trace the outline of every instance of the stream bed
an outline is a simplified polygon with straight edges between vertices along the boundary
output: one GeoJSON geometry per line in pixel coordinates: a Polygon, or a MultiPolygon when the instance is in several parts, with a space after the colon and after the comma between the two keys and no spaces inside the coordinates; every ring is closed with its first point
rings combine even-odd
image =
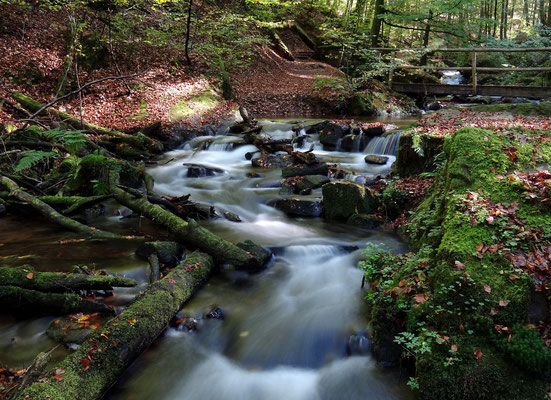
{"type": "MultiPolygon", "coordinates": [[[[212,278],[196,297],[181,310],[179,317],[196,320],[197,330],[189,331],[182,325],[168,328],[147,351],[138,358],[107,396],[110,400],[166,399],[207,400],[222,399],[233,400],[410,399],[411,395],[398,371],[382,367],[368,354],[350,355],[349,337],[362,338],[369,330],[362,283],[362,271],[356,267],[366,242],[382,244],[395,253],[407,252],[407,246],[395,233],[382,230],[368,230],[323,220],[291,218],[267,204],[281,197],[277,184],[281,179],[281,169],[255,169],[245,158],[245,153],[255,151],[255,146],[234,146],[232,136],[200,137],[162,156],[158,165],[148,171],[155,179],[157,193],[164,195],[190,195],[193,201],[211,204],[220,210],[238,214],[243,222],[238,223],[223,219],[207,221],[202,224],[218,235],[233,242],[249,239],[274,251],[273,261],[265,271],[252,275],[231,271],[223,271],[212,278]],[[185,163],[198,164],[224,170],[212,177],[188,178],[185,163]],[[222,318],[203,318],[217,306],[222,311],[222,318]]],[[[135,257],[131,244],[124,248],[89,243],[64,246],[55,243],[75,236],[44,224],[30,223],[21,229],[20,218],[3,218],[0,227],[0,255],[7,264],[20,265],[23,258],[38,269],[70,270],[72,265],[85,261],[114,273],[121,273],[141,281],[139,288],[120,290],[109,301],[113,306],[122,305],[146,287],[147,263],[135,257]]],[[[384,138],[374,138],[366,147],[355,152],[325,151],[314,136],[304,143],[303,150],[312,147],[319,158],[351,171],[348,179],[360,181],[388,173],[392,162],[398,133],[384,138]],[[386,165],[371,165],[364,162],[365,151],[390,157],[386,165]]],[[[27,365],[38,352],[51,348],[54,343],[43,333],[53,317],[28,320],[0,316],[0,362],[14,366],[27,365]]],[[[146,221],[129,218],[122,221],[114,204],[95,225],[114,231],[128,229],[155,229],[146,221]]],[[[262,121],[266,132],[275,138],[291,138],[293,125],[289,122],[262,121]]],[[[321,188],[306,197],[321,198],[321,188]]],[[[60,348],[58,358],[68,351],[60,348]]]]}

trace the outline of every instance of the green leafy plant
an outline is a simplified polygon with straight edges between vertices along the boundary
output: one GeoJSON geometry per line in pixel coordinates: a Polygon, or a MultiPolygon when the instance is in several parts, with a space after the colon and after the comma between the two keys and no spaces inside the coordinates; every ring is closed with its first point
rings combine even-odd
{"type": "Polygon", "coordinates": [[[30,168],[44,160],[50,158],[59,156],[54,152],[48,152],[33,150],[29,150],[31,151],[26,151],[21,153],[22,157],[14,168],[15,171],[18,172],[30,168]]]}
{"type": "Polygon", "coordinates": [[[50,130],[44,132],[44,136],[51,141],[56,143],[63,144],[71,154],[75,154],[77,152],[86,144],[87,140],[83,130],[76,130],[72,131],[64,130],[58,128],[50,130]]]}

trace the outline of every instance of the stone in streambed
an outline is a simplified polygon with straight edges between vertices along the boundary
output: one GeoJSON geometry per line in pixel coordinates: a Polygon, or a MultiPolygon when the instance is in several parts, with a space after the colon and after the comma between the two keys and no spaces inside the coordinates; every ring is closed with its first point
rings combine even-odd
{"type": "Polygon", "coordinates": [[[293,163],[290,155],[286,154],[271,154],[264,157],[256,158],[252,159],[251,162],[253,167],[262,168],[284,168],[293,165],[293,163]]]}
{"type": "Polygon", "coordinates": [[[378,206],[378,202],[374,196],[374,193],[368,188],[360,184],[348,181],[339,181],[326,184],[322,187],[324,210],[326,219],[346,219],[353,215],[358,213],[363,214],[374,214],[377,210],[378,206]]]}
{"type": "Polygon", "coordinates": [[[208,319],[217,319],[221,320],[224,319],[224,314],[221,308],[219,307],[217,307],[213,309],[208,313],[207,313],[205,317],[208,319]]]}
{"type": "Polygon", "coordinates": [[[381,225],[382,221],[374,215],[360,214],[353,214],[347,219],[347,224],[367,229],[375,229],[381,225]]]}
{"type": "Polygon", "coordinates": [[[389,158],[389,157],[377,155],[366,155],[364,159],[366,163],[371,164],[382,165],[386,164],[389,158]]]}
{"type": "Polygon", "coordinates": [[[325,163],[318,163],[320,164],[307,165],[293,166],[289,166],[282,169],[282,178],[289,178],[297,176],[318,175],[323,175],[327,176],[329,172],[329,166],[325,163]]]}
{"type": "Polygon", "coordinates": [[[307,175],[309,176],[304,176],[289,178],[283,181],[281,189],[279,194],[304,194],[309,191],[322,187],[323,185],[330,182],[330,180],[327,176],[321,175],[307,175]]]}
{"type": "Polygon", "coordinates": [[[223,174],[225,171],[219,168],[195,164],[187,164],[187,163],[183,165],[188,167],[187,177],[194,178],[212,176],[223,174]]]}
{"type": "Polygon", "coordinates": [[[342,123],[335,123],[331,122],[326,125],[323,129],[320,134],[320,142],[325,146],[323,147],[329,150],[333,150],[336,148],[337,142],[345,136],[350,133],[351,129],[350,125],[342,123]]]}
{"type": "Polygon", "coordinates": [[[6,216],[7,214],[7,208],[4,204],[0,204],[0,218],[6,216]]]}
{"type": "Polygon", "coordinates": [[[320,201],[301,199],[293,198],[279,199],[275,204],[275,208],[285,213],[290,216],[299,217],[319,217],[322,213],[322,207],[320,201]]]}
{"type": "Polygon", "coordinates": [[[236,222],[237,223],[242,222],[241,218],[236,214],[228,211],[224,211],[223,214],[224,217],[228,220],[232,222],[236,222]]]}

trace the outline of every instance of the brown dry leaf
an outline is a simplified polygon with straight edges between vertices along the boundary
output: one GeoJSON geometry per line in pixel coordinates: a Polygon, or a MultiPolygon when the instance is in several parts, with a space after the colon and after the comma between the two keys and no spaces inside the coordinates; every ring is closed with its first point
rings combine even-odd
{"type": "Polygon", "coordinates": [[[456,344],[453,344],[451,347],[451,349],[453,352],[457,352],[458,350],[458,348],[456,344]]]}
{"type": "Polygon", "coordinates": [[[464,270],[465,269],[465,265],[459,261],[457,259],[455,262],[455,267],[460,270],[464,270]]]}
{"type": "Polygon", "coordinates": [[[509,301],[504,300],[500,300],[499,302],[499,306],[504,307],[508,306],[509,302],[509,301]]]}
{"type": "Polygon", "coordinates": [[[491,293],[492,289],[491,288],[488,284],[484,284],[484,291],[487,293],[491,293]]]}
{"type": "Polygon", "coordinates": [[[475,350],[474,355],[476,358],[476,359],[480,360],[482,358],[483,354],[481,350],[480,349],[476,349],[478,350],[475,350]]]}
{"type": "Polygon", "coordinates": [[[34,274],[31,272],[29,272],[26,276],[27,279],[32,280],[34,278],[34,274]]]}

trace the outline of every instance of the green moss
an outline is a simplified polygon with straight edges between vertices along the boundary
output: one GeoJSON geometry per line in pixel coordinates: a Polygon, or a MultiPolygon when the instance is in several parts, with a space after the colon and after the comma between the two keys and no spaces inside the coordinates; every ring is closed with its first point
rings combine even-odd
{"type": "MultiPolygon", "coordinates": [[[[509,174],[515,171],[531,171],[550,162],[551,145],[544,139],[545,133],[514,130],[503,132],[473,128],[463,128],[444,141],[442,148],[445,162],[436,172],[436,181],[415,213],[407,230],[413,247],[419,253],[399,258],[387,254],[380,262],[370,256],[366,276],[381,289],[370,294],[376,329],[391,329],[386,315],[404,319],[403,329],[409,333],[409,347],[426,339],[426,350],[414,354],[421,395],[425,399],[541,399],[545,392],[545,380],[529,371],[549,371],[548,350],[535,332],[521,327],[527,323],[535,283],[529,275],[514,267],[501,251],[478,251],[498,243],[514,249],[535,245],[532,241],[523,245],[515,235],[518,231],[542,228],[547,236],[551,228],[548,206],[528,199],[521,184],[509,174]],[[491,207],[506,207],[517,203],[516,215],[524,222],[516,222],[498,213],[487,219],[491,207]],[[498,335],[494,328],[497,324],[523,330],[516,344],[498,335]],[[424,279],[415,280],[421,265],[426,265],[424,279]],[[411,298],[414,293],[426,295],[419,305],[411,298]],[[472,353],[480,348],[484,356],[479,361],[472,353]],[[449,340],[439,344],[434,335],[446,336],[449,340]],[[449,348],[452,343],[460,347],[457,354],[449,348]],[[425,261],[419,256],[426,252],[425,261]],[[408,314],[401,318],[399,312],[408,314]]],[[[413,141],[406,136],[410,149],[413,141]]]]}
{"type": "Polygon", "coordinates": [[[325,184],[322,188],[324,213],[326,218],[331,219],[346,219],[353,215],[358,213],[363,214],[374,214],[378,206],[378,201],[370,189],[362,185],[348,181],[337,181],[325,184]]]}
{"type": "Polygon", "coordinates": [[[147,118],[148,114],[147,107],[147,102],[144,100],[140,99],[139,102],[139,112],[136,114],[128,117],[128,119],[133,120],[141,120],[147,118]]]}
{"type": "Polygon", "coordinates": [[[405,132],[400,136],[394,166],[395,173],[401,177],[406,177],[419,174],[425,172],[432,172],[436,169],[435,159],[442,150],[444,140],[443,138],[426,135],[418,136],[417,140],[411,132],[405,132]]]}
{"type": "Polygon", "coordinates": [[[200,92],[192,96],[188,99],[180,101],[171,108],[171,120],[181,120],[197,114],[201,115],[211,110],[220,105],[220,100],[212,90],[208,89],[200,92]]]}

